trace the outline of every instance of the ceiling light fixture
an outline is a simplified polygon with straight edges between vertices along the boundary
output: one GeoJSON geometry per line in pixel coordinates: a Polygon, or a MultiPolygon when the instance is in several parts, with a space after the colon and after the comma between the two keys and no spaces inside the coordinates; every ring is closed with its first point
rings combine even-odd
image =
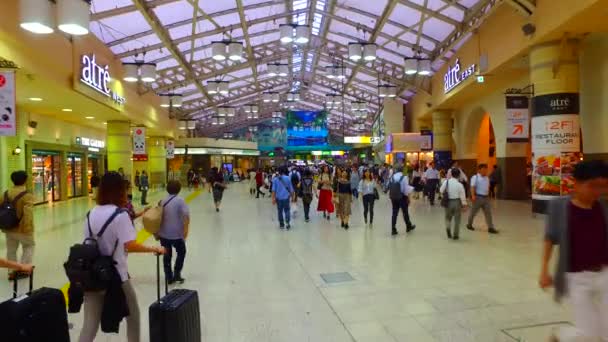
{"type": "Polygon", "coordinates": [[[329,79],[336,79],[340,80],[346,78],[346,69],[341,65],[330,65],[325,67],[325,71],[326,75],[329,79]]]}
{"type": "Polygon", "coordinates": [[[396,91],[397,93],[397,87],[393,85],[387,84],[381,84],[379,85],[378,86],[378,96],[382,98],[393,98],[397,96],[396,91]]]}
{"type": "Polygon", "coordinates": [[[270,63],[268,64],[267,65],[267,71],[269,76],[272,77],[280,76],[283,77],[287,77],[289,74],[289,65],[285,63],[270,63]]]}
{"type": "Polygon", "coordinates": [[[282,24],[279,26],[280,34],[280,39],[281,43],[286,44],[294,42],[297,44],[307,44],[310,40],[310,25],[286,24],[282,24]]]}
{"type": "Polygon", "coordinates": [[[123,63],[123,73],[124,71],[123,81],[131,83],[136,82],[140,80],[145,83],[150,83],[156,81],[157,76],[155,63],[146,63],[142,61],[137,61],[135,62],[123,63]]]}
{"type": "Polygon", "coordinates": [[[182,94],[172,93],[165,93],[163,94],[159,94],[157,95],[161,97],[161,104],[160,106],[164,108],[178,108],[182,107],[183,101],[183,96],[182,94]]]}
{"type": "Polygon", "coordinates": [[[377,59],[377,45],[373,43],[367,43],[351,42],[348,46],[349,59],[354,62],[358,62],[362,60],[368,62],[373,61],[377,59]]]}
{"type": "Polygon", "coordinates": [[[72,109],[67,108],[63,108],[62,111],[65,112],[72,112],[72,109]]]}
{"type": "Polygon", "coordinates": [[[413,57],[409,58],[405,58],[404,65],[404,73],[407,75],[415,75],[417,74],[423,76],[430,76],[432,73],[431,62],[429,59],[425,59],[417,57],[413,57]]]}
{"type": "Polygon", "coordinates": [[[58,28],[64,32],[73,35],[85,35],[89,33],[90,15],[90,1],[80,0],[56,0],[57,8],[57,12],[58,28]]]}
{"type": "Polygon", "coordinates": [[[243,52],[243,43],[241,42],[230,40],[224,40],[222,41],[215,41],[211,43],[212,58],[217,61],[223,61],[227,59],[234,61],[241,61],[243,52]]]}
{"type": "Polygon", "coordinates": [[[35,102],[39,102],[43,100],[42,98],[36,97],[30,97],[29,100],[35,102]]]}
{"type": "Polygon", "coordinates": [[[95,118],[92,116],[87,116],[86,115],[85,119],[91,120],[95,118]]]}
{"type": "Polygon", "coordinates": [[[20,11],[20,26],[21,28],[36,34],[49,34],[54,32],[54,22],[53,3],[49,0],[20,0],[19,5],[20,11]]]}

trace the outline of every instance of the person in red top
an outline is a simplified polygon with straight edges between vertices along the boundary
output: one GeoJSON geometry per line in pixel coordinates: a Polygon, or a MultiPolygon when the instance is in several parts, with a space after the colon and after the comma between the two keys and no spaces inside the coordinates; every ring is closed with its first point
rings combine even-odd
{"type": "MultiPolygon", "coordinates": [[[[591,341],[604,342],[608,341],[608,204],[600,198],[608,192],[608,167],[603,161],[586,161],[577,164],[574,170],[574,190],[571,197],[566,197],[554,200],[549,203],[540,279],[538,284],[544,289],[554,285],[556,299],[560,301],[563,296],[569,296],[574,318],[575,334],[582,341],[591,341]],[[559,245],[559,255],[556,272],[551,276],[548,269],[554,245],[559,245]]],[[[553,340],[562,340],[555,336],[553,340]]]]}
{"type": "Polygon", "coordinates": [[[256,181],[256,183],[257,193],[256,198],[260,198],[259,197],[261,193],[263,197],[265,197],[265,193],[260,190],[264,185],[264,174],[261,169],[258,169],[255,177],[256,181]]]}

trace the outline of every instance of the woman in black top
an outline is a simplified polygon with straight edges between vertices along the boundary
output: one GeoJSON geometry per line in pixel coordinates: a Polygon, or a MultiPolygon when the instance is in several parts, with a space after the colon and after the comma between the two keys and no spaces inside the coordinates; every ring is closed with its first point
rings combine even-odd
{"type": "Polygon", "coordinates": [[[211,171],[209,182],[210,189],[209,191],[213,193],[213,197],[216,209],[216,213],[220,211],[220,207],[223,196],[223,193],[226,187],[222,173],[219,171],[217,167],[213,167],[211,171]]]}
{"type": "Polygon", "coordinates": [[[351,214],[352,194],[352,190],[350,182],[350,178],[346,170],[337,170],[339,176],[337,181],[338,203],[338,215],[342,222],[341,226],[345,229],[349,229],[349,218],[351,214]]]}

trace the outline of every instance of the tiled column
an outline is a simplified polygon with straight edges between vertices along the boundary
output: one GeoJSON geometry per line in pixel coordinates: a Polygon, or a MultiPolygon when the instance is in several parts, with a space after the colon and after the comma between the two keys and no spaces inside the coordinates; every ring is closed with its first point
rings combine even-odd
{"type": "Polygon", "coordinates": [[[533,211],[537,213],[545,212],[547,202],[551,199],[568,193],[561,184],[571,177],[571,167],[562,168],[578,159],[577,155],[580,151],[579,96],[579,40],[565,40],[544,43],[536,46],[530,51],[530,70],[531,82],[534,86],[535,94],[533,99],[532,126],[532,159],[534,170],[532,183],[533,187],[533,211]]]}
{"type": "Polygon", "coordinates": [[[132,149],[131,133],[130,122],[126,121],[108,121],[107,128],[107,158],[108,162],[107,169],[109,171],[118,171],[119,168],[123,168],[127,179],[131,179],[133,172],[132,149]]]}
{"type": "Polygon", "coordinates": [[[446,169],[451,166],[452,158],[452,132],[453,128],[452,113],[449,111],[436,111],[432,113],[433,137],[434,158],[437,169],[446,169]]]}
{"type": "Polygon", "coordinates": [[[148,168],[150,175],[150,185],[154,187],[158,186],[162,187],[165,185],[167,177],[166,142],[165,137],[151,137],[148,141],[148,168]]]}

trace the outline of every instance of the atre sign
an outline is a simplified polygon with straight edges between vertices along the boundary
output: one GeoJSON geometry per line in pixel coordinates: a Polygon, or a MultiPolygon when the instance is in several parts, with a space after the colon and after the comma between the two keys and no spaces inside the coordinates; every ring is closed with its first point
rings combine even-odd
{"type": "Polygon", "coordinates": [[[477,65],[473,64],[461,71],[461,65],[459,59],[457,59],[454,66],[448,67],[448,70],[444,76],[444,93],[447,94],[456,87],[475,73],[477,65]]]}
{"type": "Polygon", "coordinates": [[[80,81],[89,87],[109,98],[118,105],[124,105],[126,102],[125,98],[120,95],[110,88],[111,77],[108,64],[104,66],[96,64],[96,57],[93,53],[91,56],[83,55],[81,58],[80,81]]]}

